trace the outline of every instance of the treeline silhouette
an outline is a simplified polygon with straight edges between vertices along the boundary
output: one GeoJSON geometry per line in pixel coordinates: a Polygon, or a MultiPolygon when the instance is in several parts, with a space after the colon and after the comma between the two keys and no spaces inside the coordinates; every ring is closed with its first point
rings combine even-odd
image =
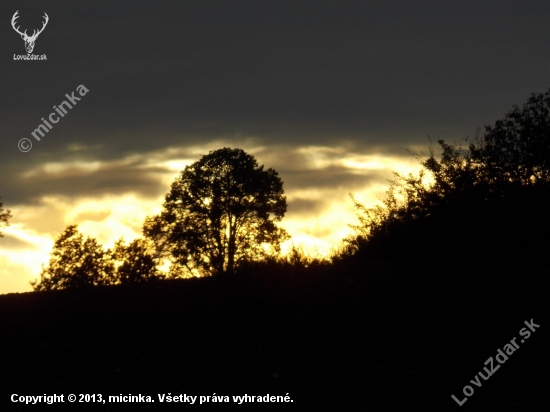
{"type": "Polygon", "coordinates": [[[32,286],[37,291],[96,285],[108,285],[166,279],[212,276],[253,271],[303,270],[375,259],[459,259],[473,263],[483,260],[514,255],[539,260],[548,246],[546,232],[550,227],[547,209],[550,186],[550,91],[532,95],[522,107],[515,106],[499,121],[454,144],[438,141],[441,151],[439,160],[432,146],[427,157],[416,155],[423,168],[418,175],[401,176],[396,172],[382,205],[366,208],[350,195],[358,211],[359,224],[353,226],[355,234],[344,240],[342,246],[330,257],[311,257],[295,247],[289,255],[281,256],[280,244],[290,236],[275,224],[283,218],[287,208],[282,182],[276,171],[259,166],[254,157],[239,149],[225,148],[213,151],[184,169],[166,196],[161,214],[145,219],[143,237],[126,246],[121,238],[113,250],[104,250],[95,239],[84,239],[74,226],[69,226],[56,241],[50,262],[32,286]],[[159,263],[170,261],[170,273],[157,271],[159,263]]]}
{"type": "Polygon", "coordinates": [[[550,90],[543,94],[532,94],[522,108],[516,106],[493,126],[486,126],[483,133],[478,129],[475,136],[454,144],[438,140],[442,153],[439,161],[432,146],[428,158],[417,157],[423,167],[418,175],[402,176],[396,173],[382,205],[367,209],[351,196],[358,211],[360,224],[354,226],[356,234],[346,240],[335,260],[374,258],[446,260],[449,264],[458,259],[472,262],[513,257],[542,260],[549,245],[547,235],[550,225],[548,206],[550,195],[550,90]]]}
{"type": "MultiPolygon", "coordinates": [[[[359,220],[354,233],[330,259],[308,256],[297,247],[284,257],[277,252],[277,242],[286,238],[275,227],[284,210],[282,187],[274,172],[263,173],[244,152],[227,149],[188,169],[173,185],[161,215],[146,220],[144,237],[128,245],[121,240],[109,251],[69,226],[57,239],[51,259],[34,288],[48,292],[0,295],[0,332],[1,364],[0,391],[11,394],[148,394],[158,401],[157,394],[224,395],[290,395],[296,410],[450,410],[458,407],[451,394],[462,400],[465,384],[475,391],[464,406],[478,410],[543,410],[547,403],[548,357],[547,241],[549,92],[532,96],[522,108],[515,108],[503,119],[463,145],[438,142],[443,152],[439,158],[432,149],[426,158],[419,157],[428,183],[419,176],[396,176],[382,205],[369,209],[356,202],[359,220]],[[490,355],[494,357],[530,320],[541,326],[527,341],[517,340],[520,347],[489,381],[481,380],[480,387],[471,383],[490,355]],[[164,258],[176,263],[174,270],[161,277],[155,268],[164,258]],[[257,247],[249,257],[246,244],[272,239],[272,247],[257,247]],[[256,173],[235,173],[245,164],[256,173]]],[[[285,410],[288,405],[266,404],[259,409],[285,410]]]]}
{"type": "Polygon", "coordinates": [[[162,212],[157,216],[147,217],[143,227],[144,237],[125,245],[124,239],[118,240],[113,249],[105,249],[93,238],[84,238],[75,225],[71,225],[56,239],[48,267],[43,267],[40,278],[30,283],[36,291],[41,291],[92,286],[138,283],[169,279],[216,276],[239,273],[257,268],[262,264],[300,268],[321,263],[322,259],[309,257],[295,246],[289,255],[281,256],[280,243],[290,238],[285,230],[276,225],[283,217],[287,208],[282,181],[275,170],[258,166],[256,159],[240,149],[223,148],[211,152],[185,168],[173,183],[170,192],[166,195],[162,212]],[[170,265],[169,273],[160,272],[156,267],[168,261],[170,265]]]}

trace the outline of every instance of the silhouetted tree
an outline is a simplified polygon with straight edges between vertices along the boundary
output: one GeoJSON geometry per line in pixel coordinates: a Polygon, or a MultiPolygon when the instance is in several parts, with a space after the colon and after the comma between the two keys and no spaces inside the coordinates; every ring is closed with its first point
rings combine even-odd
{"type": "Polygon", "coordinates": [[[113,252],[113,257],[115,261],[116,270],[115,275],[116,283],[123,283],[121,284],[141,282],[157,279],[161,279],[164,277],[156,270],[156,263],[148,251],[148,247],[143,239],[136,239],[126,246],[121,238],[115,245],[113,252]]]}
{"type": "Polygon", "coordinates": [[[0,237],[3,237],[3,233],[2,233],[1,229],[6,227],[10,225],[8,219],[12,217],[10,210],[5,210],[2,208],[3,204],[4,203],[0,202],[0,237]]]}
{"type": "Polygon", "coordinates": [[[287,209],[282,182],[275,170],[258,166],[256,159],[240,149],[223,148],[211,152],[183,170],[180,177],[173,182],[170,192],[166,196],[162,213],[155,217],[147,218],[144,227],[144,235],[154,241],[158,256],[170,256],[176,274],[190,276],[232,273],[238,265],[247,260],[256,260],[266,254],[266,245],[278,253],[280,243],[288,237],[284,230],[276,226],[276,222],[281,220],[287,209]]]}
{"type": "Polygon", "coordinates": [[[484,177],[492,183],[537,186],[550,184],[550,89],[543,93],[537,94],[533,93],[521,109],[516,105],[508,112],[503,120],[498,120],[494,126],[486,126],[483,138],[478,144],[470,144],[470,150],[473,160],[478,163],[484,165],[485,173],[484,177]]]}
{"type": "Polygon", "coordinates": [[[156,263],[149,251],[149,247],[144,239],[136,239],[127,246],[122,238],[116,242],[113,250],[109,249],[104,250],[100,244],[93,238],[84,239],[82,234],[78,232],[76,225],[70,225],[65,230],[55,241],[48,267],[42,269],[40,280],[30,281],[35,291],[55,290],[87,286],[125,284],[165,278],[156,270],[156,263]]]}
{"type": "Polygon", "coordinates": [[[65,230],[55,241],[48,267],[43,267],[39,280],[30,281],[35,291],[53,290],[70,288],[111,284],[115,283],[115,269],[110,250],[105,251],[95,239],[88,237],[85,241],[82,234],[78,232],[76,225],[70,225],[65,230]]]}
{"type": "Polygon", "coordinates": [[[356,233],[345,240],[340,256],[349,256],[361,249],[368,249],[375,254],[398,247],[415,249],[412,245],[424,242],[443,244],[447,242],[449,248],[464,243],[475,234],[478,240],[485,239],[487,243],[493,242],[493,250],[497,249],[497,232],[504,236],[519,231],[503,224],[503,220],[510,222],[521,212],[526,227],[527,220],[524,215],[539,209],[539,204],[549,197],[550,179],[550,90],[544,94],[533,94],[521,110],[516,106],[492,127],[486,125],[483,137],[477,132],[473,139],[465,138],[469,148],[465,149],[459,144],[447,144],[442,139],[438,141],[442,151],[441,159],[437,160],[432,147],[426,160],[416,156],[423,168],[417,176],[410,174],[406,177],[395,173],[396,179],[392,180],[382,205],[366,208],[351,196],[358,211],[360,225],[352,225],[356,233]],[[432,179],[429,185],[423,180],[427,172],[432,179]],[[487,232],[492,232],[495,238],[490,240],[485,236],[487,232]]]}

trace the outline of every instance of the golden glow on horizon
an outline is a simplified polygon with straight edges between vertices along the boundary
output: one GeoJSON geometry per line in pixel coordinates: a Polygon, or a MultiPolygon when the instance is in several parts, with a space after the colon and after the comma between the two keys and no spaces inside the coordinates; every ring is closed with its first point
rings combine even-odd
{"type": "MultiPolygon", "coordinates": [[[[214,147],[244,147],[247,152],[256,157],[260,165],[277,170],[284,183],[289,210],[280,224],[293,238],[282,245],[283,252],[288,251],[293,243],[308,253],[326,256],[353,230],[347,225],[357,223],[356,212],[348,195],[351,191],[360,202],[368,206],[375,204],[388,188],[387,180],[392,178],[392,171],[406,174],[420,170],[418,162],[408,154],[401,157],[375,154],[363,155],[349,152],[345,148],[314,146],[292,149],[271,149],[255,144],[253,149],[246,149],[250,146],[217,142],[202,146],[194,146],[185,150],[170,148],[144,155],[135,155],[107,163],[95,162],[47,163],[25,173],[29,178],[42,174],[53,176],[77,171],[82,178],[106,167],[140,164],[140,170],[151,170],[151,174],[168,193],[171,184],[185,166],[197,160],[200,154],[206,154],[214,147]],[[326,187],[322,185],[323,169],[337,167],[349,175],[365,175],[365,184],[358,188],[356,183],[343,181],[336,187],[326,187]],[[293,185],[292,176],[293,171],[319,173],[320,186],[303,189],[293,185]],[[312,202],[318,206],[310,212],[306,210],[293,210],[292,204],[301,200],[312,202]]],[[[47,264],[55,238],[70,224],[77,224],[80,232],[87,236],[96,238],[105,248],[112,247],[121,236],[128,242],[140,236],[145,217],[159,213],[162,208],[163,196],[156,198],[125,192],[118,194],[111,193],[97,197],[76,197],[48,196],[42,198],[40,204],[11,208],[13,217],[10,221],[11,225],[4,230],[5,236],[23,242],[16,247],[6,248],[2,244],[5,239],[0,239],[0,293],[32,291],[28,281],[39,276],[42,264],[47,264]]]]}

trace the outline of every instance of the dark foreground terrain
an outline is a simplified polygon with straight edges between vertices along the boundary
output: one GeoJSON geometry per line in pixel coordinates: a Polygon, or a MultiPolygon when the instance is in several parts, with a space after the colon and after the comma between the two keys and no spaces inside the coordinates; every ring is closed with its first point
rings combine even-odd
{"type": "MultiPolygon", "coordinates": [[[[256,410],[278,409],[367,411],[390,410],[548,410],[550,383],[548,293],[545,281],[550,275],[550,269],[510,258],[502,263],[463,262],[453,267],[430,260],[371,262],[305,272],[265,273],[179,281],[167,281],[131,287],[108,287],[83,290],[0,295],[0,372],[1,410],[10,405],[10,395],[77,394],[128,395],[151,395],[159,408],[158,394],[228,395],[231,402],[213,405],[222,409],[234,405],[232,395],[289,395],[293,402],[250,405],[256,410]],[[519,347],[480,388],[470,383],[486,362],[515,337],[519,347]],[[521,344],[519,332],[531,318],[540,328],[521,344]],[[450,396],[464,400],[463,389],[468,384],[475,392],[461,407],[450,396]]],[[[164,404],[177,409],[184,405],[164,404]]]]}

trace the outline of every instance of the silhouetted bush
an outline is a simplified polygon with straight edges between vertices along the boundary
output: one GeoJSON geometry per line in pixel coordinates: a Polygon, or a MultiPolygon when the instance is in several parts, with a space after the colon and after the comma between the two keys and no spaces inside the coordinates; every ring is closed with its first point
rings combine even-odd
{"type": "Polygon", "coordinates": [[[283,255],[279,254],[266,257],[262,260],[251,260],[244,262],[241,265],[237,273],[244,274],[264,274],[269,273],[273,274],[280,273],[291,273],[296,274],[308,272],[314,272],[322,268],[328,268],[330,265],[330,260],[318,254],[313,256],[305,252],[302,247],[293,246],[287,255],[283,255]]]}
{"type": "Polygon", "coordinates": [[[550,90],[544,94],[532,95],[521,111],[516,105],[502,121],[497,121],[494,127],[486,126],[484,135],[480,137],[479,130],[474,139],[466,138],[467,150],[459,144],[452,145],[438,140],[443,155],[437,160],[432,147],[426,160],[416,156],[423,167],[419,175],[402,176],[396,173],[382,205],[366,208],[351,196],[358,211],[359,224],[353,226],[357,233],[347,239],[339,252],[333,257],[334,261],[360,256],[372,258],[422,257],[446,259],[450,256],[460,259],[480,260],[524,255],[535,259],[549,243],[544,233],[550,228],[547,207],[550,196],[550,90]],[[424,179],[427,174],[432,180],[429,184],[424,179]]]}

